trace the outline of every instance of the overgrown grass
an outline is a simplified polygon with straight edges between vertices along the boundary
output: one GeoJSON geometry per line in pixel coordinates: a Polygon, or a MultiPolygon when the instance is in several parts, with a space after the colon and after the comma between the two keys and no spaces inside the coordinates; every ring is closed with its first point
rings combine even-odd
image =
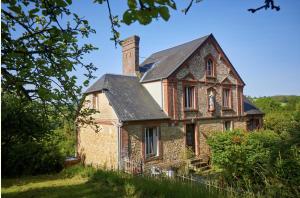
{"type": "Polygon", "coordinates": [[[191,184],[165,179],[157,179],[133,176],[117,172],[100,170],[96,170],[90,167],[74,166],[55,175],[44,175],[11,179],[2,179],[1,193],[3,197],[52,197],[102,197],[221,197],[221,194],[214,189],[207,189],[206,187],[199,184],[191,184]]]}

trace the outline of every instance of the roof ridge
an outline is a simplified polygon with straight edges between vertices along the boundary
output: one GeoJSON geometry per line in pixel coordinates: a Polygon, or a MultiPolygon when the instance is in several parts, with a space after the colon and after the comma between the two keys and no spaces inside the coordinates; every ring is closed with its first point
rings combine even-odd
{"type": "Polygon", "coordinates": [[[166,48],[168,49],[161,50],[151,54],[149,57],[158,53],[159,53],[170,50],[175,48],[180,47],[184,45],[186,45],[190,43],[194,42],[198,40],[205,39],[203,38],[208,37],[213,34],[208,34],[210,35],[203,36],[199,38],[195,39],[192,40],[178,45],[172,47],[166,48]]]}

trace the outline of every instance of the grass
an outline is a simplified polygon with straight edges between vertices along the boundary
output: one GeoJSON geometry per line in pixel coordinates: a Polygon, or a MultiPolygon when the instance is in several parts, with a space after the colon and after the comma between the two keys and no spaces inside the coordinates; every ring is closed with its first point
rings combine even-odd
{"type": "Polygon", "coordinates": [[[215,189],[207,189],[206,187],[199,184],[194,184],[182,183],[177,181],[161,179],[157,179],[127,175],[127,174],[110,171],[96,170],[90,167],[75,166],[61,172],[61,173],[53,175],[44,175],[25,177],[10,179],[2,179],[1,188],[1,194],[3,198],[17,197],[24,198],[29,197],[33,198],[38,197],[49,197],[53,198],[60,197],[70,197],[74,198],[79,197],[220,197],[220,195],[215,189]]]}

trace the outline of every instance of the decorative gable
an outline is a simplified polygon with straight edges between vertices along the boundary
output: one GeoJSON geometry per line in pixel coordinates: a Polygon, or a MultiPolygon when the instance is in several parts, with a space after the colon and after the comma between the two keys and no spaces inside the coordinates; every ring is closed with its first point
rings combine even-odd
{"type": "Polygon", "coordinates": [[[189,73],[184,76],[181,80],[191,81],[196,80],[196,79],[193,74],[189,72],[189,73]]]}

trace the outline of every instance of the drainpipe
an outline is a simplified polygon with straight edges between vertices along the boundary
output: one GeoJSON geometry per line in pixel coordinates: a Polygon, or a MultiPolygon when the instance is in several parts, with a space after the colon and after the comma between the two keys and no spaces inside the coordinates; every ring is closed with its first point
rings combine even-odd
{"type": "Polygon", "coordinates": [[[118,121],[117,125],[116,128],[117,126],[118,136],[118,153],[117,151],[118,155],[118,170],[122,169],[121,168],[121,147],[122,143],[121,134],[121,128],[123,125],[123,123],[119,121],[118,121]]]}

